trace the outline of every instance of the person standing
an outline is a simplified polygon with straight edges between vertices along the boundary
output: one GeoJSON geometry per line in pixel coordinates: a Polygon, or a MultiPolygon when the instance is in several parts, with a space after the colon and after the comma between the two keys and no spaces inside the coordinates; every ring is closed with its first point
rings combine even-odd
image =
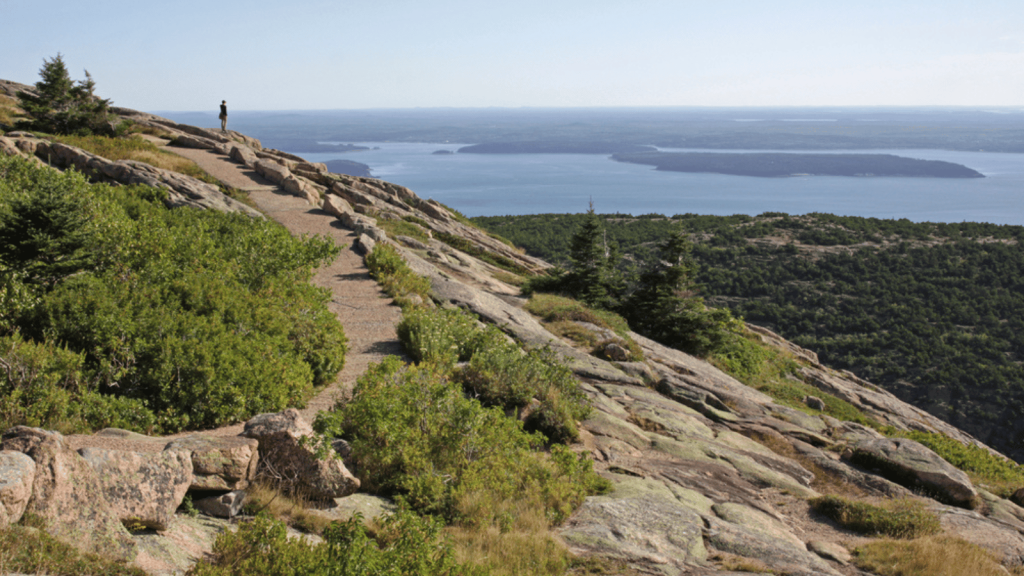
{"type": "Polygon", "coordinates": [[[226,131],[226,126],[228,115],[227,111],[226,100],[223,100],[220,106],[220,113],[219,117],[221,121],[221,127],[222,131],[226,131]]]}

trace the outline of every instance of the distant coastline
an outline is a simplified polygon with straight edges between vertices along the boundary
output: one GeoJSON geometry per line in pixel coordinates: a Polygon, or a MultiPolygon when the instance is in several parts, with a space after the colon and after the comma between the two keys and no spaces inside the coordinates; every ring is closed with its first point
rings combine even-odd
{"type": "Polygon", "coordinates": [[[333,173],[342,174],[359,177],[372,177],[370,166],[361,163],[348,160],[339,159],[337,160],[330,160],[323,163],[327,166],[329,172],[333,173]]]}
{"type": "Polygon", "coordinates": [[[916,159],[887,154],[811,154],[789,153],[719,153],[691,152],[683,153],[643,152],[613,154],[611,158],[615,161],[656,166],[657,170],[678,172],[707,173],[761,177],[817,176],[962,178],[984,178],[983,174],[960,164],[945,161],[916,159]]]}

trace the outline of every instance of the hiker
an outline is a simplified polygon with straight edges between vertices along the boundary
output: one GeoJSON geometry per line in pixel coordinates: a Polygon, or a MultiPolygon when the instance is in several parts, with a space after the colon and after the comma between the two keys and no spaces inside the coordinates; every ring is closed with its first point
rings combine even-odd
{"type": "Polygon", "coordinates": [[[227,111],[226,100],[223,100],[220,106],[220,113],[219,117],[221,121],[221,126],[222,132],[226,131],[226,126],[228,114],[227,111]]]}

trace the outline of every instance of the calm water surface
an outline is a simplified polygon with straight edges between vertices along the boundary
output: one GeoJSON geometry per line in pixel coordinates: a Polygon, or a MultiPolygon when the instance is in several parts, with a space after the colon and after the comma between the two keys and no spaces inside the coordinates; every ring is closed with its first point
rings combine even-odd
{"type": "Polygon", "coordinates": [[[956,152],[937,150],[874,150],[869,153],[887,153],[930,160],[942,160],[963,164],[984,174],[985,179],[806,177],[770,178],[655,171],[649,166],[614,162],[601,155],[549,154],[472,154],[432,155],[436,149],[456,150],[465,144],[441,144],[364,142],[359,144],[380,149],[346,154],[299,154],[313,162],[342,158],[370,165],[373,176],[408,187],[424,198],[433,198],[470,216],[584,212],[591,198],[598,213],[754,215],[769,211],[797,214],[821,212],[843,215],[942,222],[976,221],[1003,224],[1024,224],[1024,154],[956,152]]]}

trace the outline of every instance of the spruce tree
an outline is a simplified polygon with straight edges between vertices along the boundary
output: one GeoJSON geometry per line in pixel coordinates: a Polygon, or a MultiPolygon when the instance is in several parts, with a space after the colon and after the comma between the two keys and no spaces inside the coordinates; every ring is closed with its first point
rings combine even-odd
{"type": "Polygon", "coordinates": [[[571,268],[564,278],[563,290],[591,307],[604,308],[614,307],[622,290],[621,279],[616,270],[618,255],[617,247],[613,246],[609,247],[605,240],[603,227],[591,204],[584,220],[571,239],[570,248],[570,256],[571,268]]]}
{"type": "Polygon", "coordinates": [[[101,134],[114,135],[116,131],[109,108],[110,100],[95,97],[95,82],[89,73],[85,70],[86,80],[75,83],[71,78],[62,56],[59,52],[55,58],[45,60],[40,72],[41,80],[35,84],[37,94],[18,92],[19,105],[30,118],[18,123],[19,128],[58,134],[101,134]]]}

